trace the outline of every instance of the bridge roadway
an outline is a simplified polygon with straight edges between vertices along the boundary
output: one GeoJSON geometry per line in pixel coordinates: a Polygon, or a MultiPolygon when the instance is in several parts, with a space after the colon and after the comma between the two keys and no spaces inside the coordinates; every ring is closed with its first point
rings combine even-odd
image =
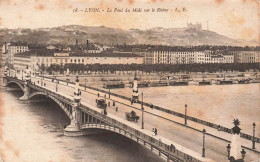
{"type": "MultiPolygon", "coordinates": [[[[201,154],[202,146],[202,133],[197,131],[168,120],[169,116],[165,117],[164,113],[163,116],[152,115],[149,111],[144,113],[144,126],[146,130],[150,130],[151,136],[152,134],[151,130],[156,127],[158,130],[158,137],[164,137],[174,142],[175,146],[178,143],[185,147],[195,151],[201,154]]],[[[227,159],[226,147],[229,142],[210,136],[206,136],[206,141],[205,145],[206,149],[206,157],[219,161],[226,161],[227,159]]],[[[73,84],[66,85],[65,81],[58,84],[54,81],[53,83],[50,79],[46,79],[42,80],[39,76],[38,78],[32,77],[32,82],[35,82],[35,84],[40,86],[46,84],[43,87],[56,91],[56,87],[58,93],[68,96],[73,97],[74,88],[73,84]]],[[[119,99],[113,96],[109,99],[107,94],[107,102],[111,101],[110,102],[111,107],[108,107],[108,113],[119,117],[125,120],[125,112],[130,112],[134,108],[130,106],[130,102],[122,99],[119,99]],[[112,100],[116,100],[116,106],[112,106],[112,100]],[[117,105],[119,109],[118,112],[114,110],[117,105]]],[[[81,87],[82,93],[82,103],[87,103],[93,106],[96,106],[97,93],[100,93],[101,97],[105,95],[101,93],[87,88],[81,87]]],[[[251,161],[255,159],[259,158],[259,154],[254,152],[247,151],[246,161],[251,161]]],[[[141,119],[137,123],[133,122],[136,126],[141,127],[141,119]]],[[[137,110],[135,110],[141,118],[141,114],[140,108],[137,110]]],[[[137,108],[141,106],[138,104],[132,105],[137,108]]],[[[150,110],[151,109],[145,106],[145,111],[150,110]]],[[[16,77],[21,78],[19,75],[16,77]]]]}

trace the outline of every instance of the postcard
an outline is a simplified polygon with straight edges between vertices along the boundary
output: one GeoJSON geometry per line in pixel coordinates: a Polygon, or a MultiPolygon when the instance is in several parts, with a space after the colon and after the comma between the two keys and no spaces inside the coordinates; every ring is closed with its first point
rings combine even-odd
{"type": "Polygon", "coordinates": [[[260,89],[259,0],[88,0],[0,0],[0,75],[0,162],[133,162],[157,162],[161,161],[174,162],[252,162],[260,162],[260,89]]]}

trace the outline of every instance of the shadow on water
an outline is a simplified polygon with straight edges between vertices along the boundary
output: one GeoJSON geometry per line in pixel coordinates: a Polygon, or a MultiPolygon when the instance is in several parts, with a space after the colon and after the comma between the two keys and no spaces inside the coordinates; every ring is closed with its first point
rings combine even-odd
{"type": "MultiPolygon", "coordinates": [[[[26,102],[17,100],[18,103],[20,103],[21,107],[32,114],[33,118],[37,119],[38,123],[34,123],[36,124],[54,137],[52,140],[60,146],[55,149],[61,149],[74,161],[91,161],[122,162],[122,161],[126,162],[131,161],[141,162],[162,161],[161,159],[152,153],[141,145],[121,135],[115,133],[111,133],[92,135],[77,137],[67,137],[63,135],[63,131],[64,125],[68,125],[70,121],[65,112],[53,101],[49,98],[48,102],[26,102]]],[[[11,93],[12,96],[17,99],[23,95],[23,93],[20,89],[15,91],[9,91],[6,93],[11,93]]],[[[39,98],[39,96],[35,98],[39,98]]]]}

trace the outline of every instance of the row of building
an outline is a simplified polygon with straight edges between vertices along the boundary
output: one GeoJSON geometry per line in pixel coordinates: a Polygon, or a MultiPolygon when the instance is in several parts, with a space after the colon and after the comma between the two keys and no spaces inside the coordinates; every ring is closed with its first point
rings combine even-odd
{"type": "Polygon", "coordinates": [[[7,64],[11,68],[25,68],[27,64],[32,68],[37,68],[42,65],[48,67],[52,64],[57,64],[62,65],[71,63],[80,64],[93,64],[97,63],[102,64],[149,64],[188,64],[221,63],[255,63],[260,61],[259,51],[236,51],[218,52],[209,50],[199,51],[183,51],[162,50],[140,49],[133,48],[132,51],[125,52],[121,51],[114,47],[112,50],[106,50],[110,48],[106,46],[106,49],[102,49],[97,45],[89,45],[88,42],[84,45],[78,45],[76,40],[76,45],[72,46],[62,47],[56,47],[53,45],[44,46],[37,44],[30,44],[22,42],[15,42],[5,43],[2,47],[2,64],[7,64]]]}
{"type": "Polygon", "coordinates": [[[223,53],[219,52],[213,54],[212,51],[206,50],[204,51],[150,51],[145,53],[144,56],[144,63],[149,64],[191,64],[196,63],[200,64],[215,63],[253,63],[260,62],[260,52],[258,51],[230,51],[223,53]]]}

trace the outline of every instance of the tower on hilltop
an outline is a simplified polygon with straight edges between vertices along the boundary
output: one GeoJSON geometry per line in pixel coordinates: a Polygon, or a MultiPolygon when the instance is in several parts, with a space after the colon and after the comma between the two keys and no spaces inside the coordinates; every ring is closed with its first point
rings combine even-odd
{"type": "Polygon", "coordinates": [[[187,29],[194,29],[198,31],[201,31],[202,29],[202,24],[197,22],[196,24],[191,23],[187,23],[187,29]]]}

